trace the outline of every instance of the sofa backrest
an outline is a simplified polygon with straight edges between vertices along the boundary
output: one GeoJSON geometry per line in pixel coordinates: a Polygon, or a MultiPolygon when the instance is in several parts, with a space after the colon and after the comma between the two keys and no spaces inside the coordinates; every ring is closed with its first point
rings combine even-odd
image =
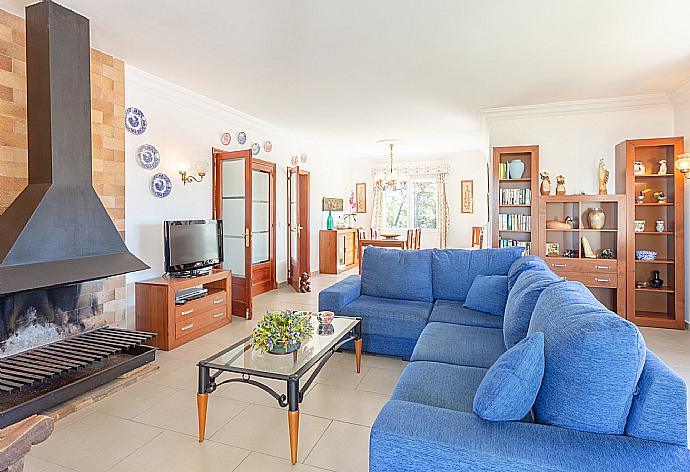
{"type": "Polygon", "coordinates": [[[527,271],[536,270],[545,271],[550,270],[542,258],[532,255],[521,257],[513,262],[508,271],[508,287],[511,291],[521,274],[527,271]]]}
{"type": "Polygon", "coordinates": [[[368,245],[363,252],[361,280],[362,295],[394,299],[433,302],[432,286],[432,250],[408,250],[390,249],[368,245]]]}
{"type": "Polygon", "coordinates": [[[687,447],[687,388],[684,381],[679,377],[655,355],[647,349],[645,362],[632,403],[625,429],[625,435],[656,441],[660,441],[679,445],[687,447]]]}
{"type": "Polygon", "coordinates": [[[510,268],[514,261],[520,258],[525,248],[520,247],[512,247],[508,248],[499,248],[471,250],[463,249],[434,249],[432,257],[433,289],[433,298],[460,301],[465,301],[469,289],[477,275],[507,275],[510,268]]]}
{"type": "Polygon", "coordinates": [[[584,431],[609,434],[623,434],[633,398],[645,360],[646,348],[643,338],[636,326],[605,308],[584,285],[578,282],[565,281],[553,284],[543,290],[534,309],[527,335],[540,331],[544,333],[545,345],[545,369],[542,384],[534,405],[534,414],[536,422],[584,431]]]}

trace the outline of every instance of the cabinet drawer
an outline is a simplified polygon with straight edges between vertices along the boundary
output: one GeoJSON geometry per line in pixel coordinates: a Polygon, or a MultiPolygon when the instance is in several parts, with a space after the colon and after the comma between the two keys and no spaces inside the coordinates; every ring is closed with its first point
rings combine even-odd
{"type": "Polygon", "coordinates": [[[222,307],[220,308],[212,309],[187,319],[176,322],[175,327],[175,338],[178,339],[195,334],[210,325],[215,324],[227,319],[226,307],[222,307]]]}
{"type": "Polygon", "coordinates": [[[615,274],[617,271],[617,260],[594,260],[580,259],[558,258],[546,258],[545,260],[547,264],[552,270],[557,271],[593,272],[594,273],[611,273],[615,274]]]}
{"type": "Polygon", "coordinates": [[[219,291],[206,296],[202,298],[190,301],[182,305],[175,306],[175,317],[176,321],[182,321],[198,315],[206,310],[214,308],[224,308],[227,303],[227,295],[225,291],[219,291]]]}
{"type": "Polygon", "coordinates": [[[558,275],[563,277],[567,280],[580,282],[589,287],[617,288],[617,274],[607,273],[598,274],[561,271],[555,271],[558,275]]]}

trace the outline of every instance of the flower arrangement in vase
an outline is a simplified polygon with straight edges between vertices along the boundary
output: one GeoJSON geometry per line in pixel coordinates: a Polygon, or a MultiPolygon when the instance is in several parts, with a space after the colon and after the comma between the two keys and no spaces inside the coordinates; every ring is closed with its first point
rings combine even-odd
{"type": "Polygon", "coordinates": [[[348,200],[350,212],[344,215],[344,220],[346,221],[349,228],[354,228],[356,224],[356,201],[355,192],[351,190],[350,196],[348,200]]]}
{"type": "Polygon", "coordinates": [[[263,319],[257,324],[252,333],[252,348],[260,352],[267,352],[273,354],[287,354],[299,349],[303,341],[313,334],[313,326],[311,323],[311,313],[306,311],[276,310],[266,313],[263,319]]]}

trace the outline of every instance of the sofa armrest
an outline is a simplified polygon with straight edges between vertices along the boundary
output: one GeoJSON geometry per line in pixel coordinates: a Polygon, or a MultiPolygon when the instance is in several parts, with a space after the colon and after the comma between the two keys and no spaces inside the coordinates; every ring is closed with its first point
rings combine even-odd
{"type": "Polygon", "coordinates": [[[486,421],[473,414],[404,401],[392,400],[385,405],[372,427],[370,446],[370,471],[379,472],[432,470],[441,472],[465,470],[480,471],[538,471],[647,470],[690,471],[690,452],[687,448],[670,444],[630,437],[590,433],[533,423],[517,422],[494,422],[486,421]]]}
{"type": "Polygon", "coordinates": [[[361,292],[361,280],[360,276],[352,275],[323,290],[319,294],[319,311],[332,311],[337,314],[348,304],[360,296],[361,292]]]}

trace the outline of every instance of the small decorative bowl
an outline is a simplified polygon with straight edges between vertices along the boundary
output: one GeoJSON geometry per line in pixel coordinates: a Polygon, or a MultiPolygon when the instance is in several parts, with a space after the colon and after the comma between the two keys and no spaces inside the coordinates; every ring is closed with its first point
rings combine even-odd
{"type": "Polygon", "coordinates": [[[656,260],[657,256],[658,253],[656,251],[646,250],[636,250],[635,253],[635,258],[638,260],[646,260],[650,261],[652,260],[656,260]]]}
{"type": "Polygon", "coordinates": [[[317,313],[317,318],[320,324],[331,324],[333,320],[335,315],[332,311],[321,311],[317,313]]]}
{"type": "Polygon", "coordinates": [[[638,288],[643,288],[647,287],[648,283],[645,281],[636,281],[635,283],[635,287],[638,288]]]}

